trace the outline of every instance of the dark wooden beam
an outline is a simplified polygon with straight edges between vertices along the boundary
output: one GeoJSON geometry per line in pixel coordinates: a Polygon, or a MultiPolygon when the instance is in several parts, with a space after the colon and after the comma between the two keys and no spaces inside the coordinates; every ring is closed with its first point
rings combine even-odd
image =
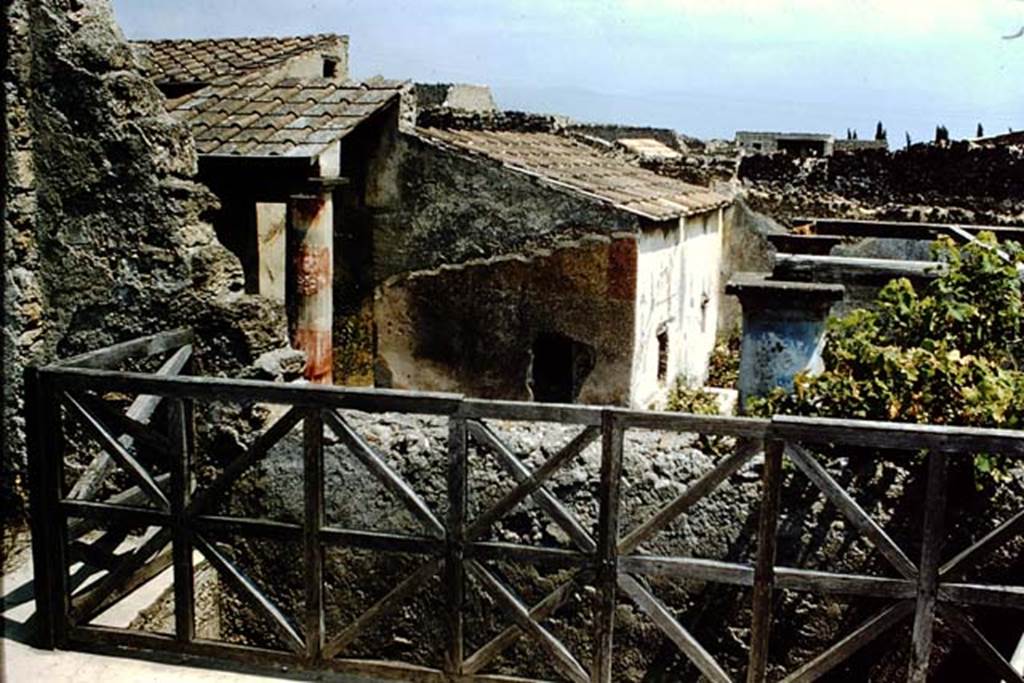
{"type": "Polygon", "coordinates": [[[795,218],[792,223],[809,225],[814,234],[856,237],[866,237],[900,239],[918,239],[931,240],[940,235],[952,234],[952,228],[958,228],[974,234],[984,231],[992,232],[1001,240],[1024,241],[1024,226],[1001,226],[929,223],[905,221],[884,221],[819,218],[795,218]]]}

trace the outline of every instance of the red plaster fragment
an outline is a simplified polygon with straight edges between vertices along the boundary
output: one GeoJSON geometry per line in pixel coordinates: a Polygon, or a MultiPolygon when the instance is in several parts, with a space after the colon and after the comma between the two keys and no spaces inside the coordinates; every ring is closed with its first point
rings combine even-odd
{"type": "Polygon", "coordinates": [[[609,250],[607,273],[608,287],[608,296],[613,299],[620,300],[634,300],[636,291],[637,243],[632,239],[619,239],[612,241],[609,250]]]}
{"type": "Polygon", "coordinates": [[[331,330],[318,330],[306,328],[301,328],[296,330],[294,334],[293,345],[306,353],[306,364],[304,370],[304,376],[309,382],[319,384],[332,384],[333,354],[331,330]]]}
{"type": "Polygon", "coordinates": [[[297,290],[300,295],[311,296],[331,285],[332,266],[330,249],[326,246],[312,247],[308,245],[301,245],[295,257],[297,290]]]}

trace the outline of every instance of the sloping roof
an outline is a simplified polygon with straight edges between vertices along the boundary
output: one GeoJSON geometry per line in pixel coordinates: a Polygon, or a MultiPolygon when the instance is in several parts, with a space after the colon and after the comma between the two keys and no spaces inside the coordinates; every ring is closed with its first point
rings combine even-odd
{"type": "Polygon", "coordinates": [[[286,78],[266,83],[257,76],[242,82],[212,85],[190,95],[168,103],[168,109],[173,116],[189,125],[201,155],[314,157],[343,137],[365,119],[397,98],[405,83],[376,78],[365,82],[286,78]]]}
{"type": "Polygon", "coordinates": [[[220,77],[247,73],[273,66],[305,52],[333,47],[343,42],[346,38],[333,34],[319,34],[307,36],[287,37],[230,38],[209,39],[133,41],[132,45],[140,56],[150,77],[158,84],[171,83],[209,83],[220,77]]]}
{"type": "Polygon", "coordinates": [[[653,220],[666,220],[705,212],[729,204],[729,199],[706,188],[656,174],[617,158],[604,155],[585,145],[563,136],[551,133],[528,133],[509,131],[467,130],[444,130],[433,128],[421,128],[417,131],[423,138],[449,147],[461,152],[480,155],[499,161],[510,169],[531,175],[611,204],[616,207],[653,220]]]}

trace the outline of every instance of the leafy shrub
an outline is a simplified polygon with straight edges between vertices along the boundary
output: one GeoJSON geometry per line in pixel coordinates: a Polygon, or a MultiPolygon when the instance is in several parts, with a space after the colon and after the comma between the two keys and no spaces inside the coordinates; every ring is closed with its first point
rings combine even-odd
{"type": "MultiPolygon", "coordinates": [[[[946,272],[926,286],[920,294],[907,279],[894,280],[880,291],[874,310],[858,309],[829,322],[829,337],[823,355],[826,370],[817,376],[797,375],[792,393],[779,390],[748,402],[749,413],[766,415],[776,413],[1019,429],[1024,427],[1024,373],[1020,369],[1024,354],[1024,303],[1017,265],[1022,259],[1019,245],[997,245],[993,234],[981,233],[979,243],[958,247],[948,238],[939,239],[934,248],[939,259],[947,265],[946,272]]],[[[997,479],[1004,475],[998,461],[984,454],[975,457],[976,471],[997,479]]]]}
{"type": "Polygon", "coordinates": [[[739,370],[741,335],[738,330],[727,338],[716,343],[709,360],[709,372],[707,385],[715,387],[736,388],[738,379],[739,370]]]}
{"type": "MultiPolygon", "coordinates": [[[[678,381],[670,391],[666,405],[667,411],[705,415],[718,415],[720,412],[718,400],[714,394],[699,387],[691,388],[678,381]]],[[[697,439],[697,445],[703,452],[711,454],[722,454],[726,445],[726,439],[719,436],[704,434],[700,434],[697,439]]]]}
{"type": "Polygon", "coordinates": [[[678,380],[669,393],[666,405],[666,411],[706,415],[719,415],[719,406],[716,396],[700,387],[694,388],[688,387],[678,380]]]}

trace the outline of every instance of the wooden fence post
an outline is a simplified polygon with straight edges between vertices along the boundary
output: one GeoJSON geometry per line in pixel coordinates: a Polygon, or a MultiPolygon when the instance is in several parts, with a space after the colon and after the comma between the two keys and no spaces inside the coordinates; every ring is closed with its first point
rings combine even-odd
{"type": "Polygon", "coordinates": [[[449,417],[448,472],[448,486],[449,508],[447,521],[445,568],[444,566],[447,629],[449,641],[445,659],[445,672],[452,675],[463,674],[464,656],[463,610],[465,599],[465,567],[464,563],[465,521],[467,498],[467,426],[465,418],[454,416],[449,417]]]}
{"type": "Polygon", "coordinates": [[[305,415],[303,423],[304,457],[304,500],[305,506],[303,532],[305,585],[305,617],[304,621],[305,653],[306,660],[313,661],[320,657],[324,646],[325,623],[323,561],[323,550],[320,534],[324,521],[324,471],[323,448],[323,420],[320,411],[312,410],[305,415]]]}
{"type": "Polygon", "coordinates": [[[592,683],[610,683],[612,679],[614,618],[617,602],[617,586],[618,578],[617,555],[619,524],[620,491],[624,438],[624,432],[615,411],[605,409],[602,413],[602,463],[600,475],[599,506],[599,517],[596,562],[596,585],[597,591],[594,621],[594,660],[591,675],[592,683]]]}
{"type": "Polygon", "coordinates": [[[45,376],[36,368],[28,368],[25,373],[26,404],[26,428],[29,474],[30,516],[34,573],[33,589],[36,601],[36,618],[38,643],[41,648],[52,649],[62,646],[65,638],[69,608],[68,577],[66,567],[66,520],[58,508],[62,493],[63,463],[63,435],[60,406],[52,379],[45,376]]]}
{"type": "Polygon", "coordinates": [[[194,424],[193,402],[182,399],[170,401],[169,422],[169,432],[171,447],[169,467],[171,494],[173,576],[174,596],[175,633],[177,639],[182,642],[191,642],[195,638],[193,549],[188,526],[188,510],[191,494],[191,478],[194,424]]]}
{"type": "Polygon", "coordinates": [[[933,451],[927,455],[928,474],[927,483],[917,601],[912,637],[912,651],[907,680],[911,683],[923,683],[927,680],[933,635],[937,596],[938,572],[940,565],[947,491],[948,453],[933,451]]]}
{"type": "Polygon", "coordinates": [[[753,592],[750,654],[747,675],[747,683],[761,683],[766,680],[770,634],[772,601],[777,541],[777,530],[780,507],[782,480],[782,459],[785,446],[783,441],[767,440],[765,444],[762,496],[758,532],[758,540],[753,592]]]}

